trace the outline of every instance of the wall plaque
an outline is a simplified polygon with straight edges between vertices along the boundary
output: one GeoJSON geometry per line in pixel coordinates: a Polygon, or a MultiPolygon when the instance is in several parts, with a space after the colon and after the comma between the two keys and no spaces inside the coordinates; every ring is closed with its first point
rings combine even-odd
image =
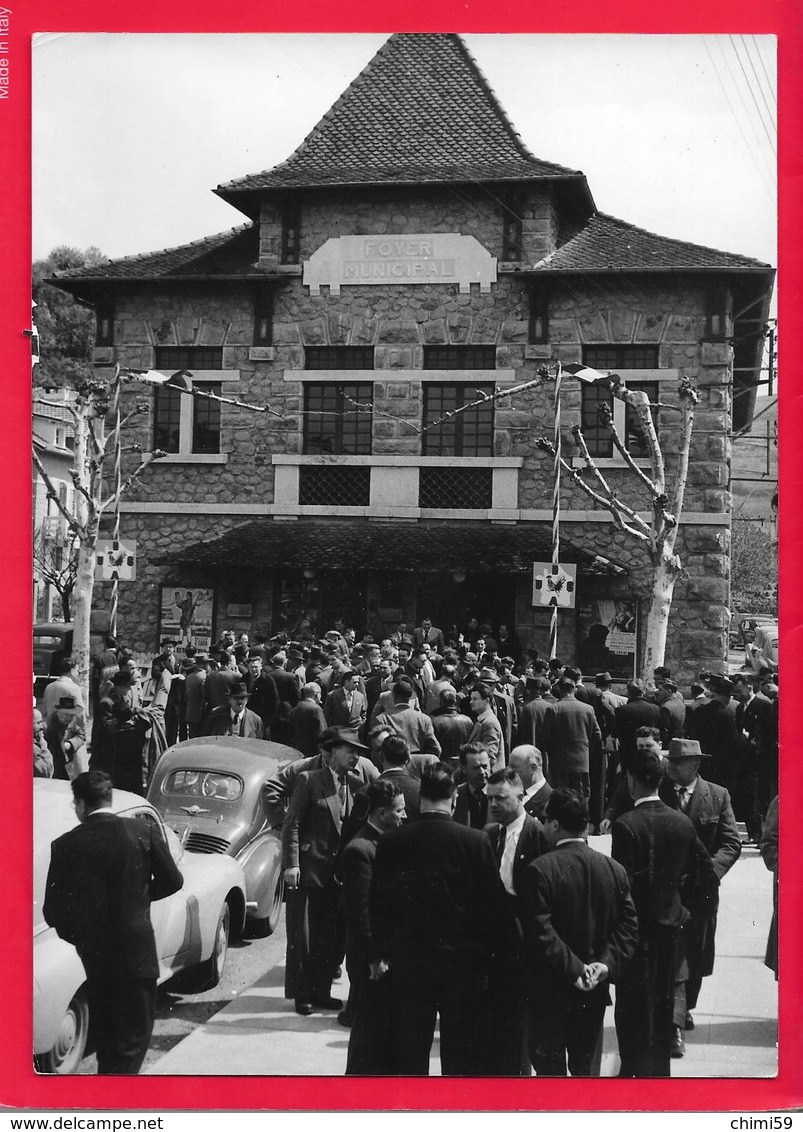
{"type": "Polygon", "coordinates": [[[396,285],[446,283],[457,283],[461,292],[469,292],[471,283],[478,283],[482,292],[489,292],[491,283],[497,281],[497,261],[474,237],[453,233],[345,236],[329,238],[303,265],[303,283],[309,287],[312,295],[319,294],[321,285],[329,285],[331,294],[337,295],[343,285],[396,285]]]}

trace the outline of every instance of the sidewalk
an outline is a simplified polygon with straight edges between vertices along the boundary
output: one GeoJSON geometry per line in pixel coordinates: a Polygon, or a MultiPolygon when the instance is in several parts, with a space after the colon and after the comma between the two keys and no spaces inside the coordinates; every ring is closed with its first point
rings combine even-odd
{"type": "MultiPolygon", "coordinates": [[[[704,981],[693,1032],[686,1034],[686,1056],[671,1063],[673,1077],[767,1077],[775,1075],[777,1063],[777,986],[763,959],[772,908],[771,879],[756,848],[747,848],[722,884],[717,939],[716,972],[704,981]]],[[[349,1033],[337,1024],[335,1013],[320,1013],[304,1019],[293,1012],[292,1003],[283,998],[283,965],[276,965],[254,985],[157,1061],[149,1072],[154,1075],[336,1075],[344,1074],[349,1033]]],[[[606,1013],[602,1076],[615,1076],[619,1066],[612,1007],[606,1013]]],[[[440,1074],[437,1037],[429,1067],[432,1075],[440,1074]]],[[[608,852],[610,837],[591,838],[592,847],[608,852]]],[[[333,995],[347,999],[346,976],[333,987],[333,995]]]]}

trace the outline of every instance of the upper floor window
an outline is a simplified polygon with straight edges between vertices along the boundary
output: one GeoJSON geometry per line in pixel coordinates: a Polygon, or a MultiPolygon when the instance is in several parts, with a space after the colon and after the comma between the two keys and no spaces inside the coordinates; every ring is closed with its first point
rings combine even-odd
{"type": "MultiPolygon", "coordinates": [[[[178,385],[169,382],[157,388],[155,395],[153,426],[153,447],[172,454],[216,454],[220,452],[220,402],[194,396],[182,390],[178,385]]],[[[221,392],[221,383],[203,381],[195,386],[202,391],[219,396],[221,392]]]]}
{"type": "Polygon", "coordinates": [[[604,371],[622,369],[657,369],[659,365],[659,345],[627,345],[593,345],[583,347],[583,363],[591,368],[604,371]]]}
{"type": "Polygon", "coordinates": [[[472,370],[476,369],[487,370],[496,368],[496,347],[485,345],[435,345],[423,347],[423,369],[472,370]]]}
{"type": "Polygon", "coordinates": [[[296,264],[300,262],[300,231],[301,221],[299,207],[292,205],[286,205],[282,214],[281,239],[281,264],[296,264]]]}
{"type": "MultiPolygon", "coordinates": [[[[610,430],[600,416],[600,409],[603,404],[609,407],[613,415],[614,424],[630,455],[636,458],[649,457],[649,450],[638,416],[628,405],[612,397],[611,391],[603,386],[583,383],[581,393],[581,429],[591,457],[608,459],[614,457],[614,448],[610,430]]],[[[657,399],[659,386],[657,382],[642,382],[638,383],[626,381],[628,389],[645,391],[652,403],[657,399]]],[[[657,415],[657,410],[654,406],[651,411],[655,423],[657,415]]]]}
{"type": "Polygon", "coordinates": [[[490,398],[495,390],[494,384],[472,385],[464,384],[424,383],[424,427],[443,422],[423,433],[423,454],[431,456],[447,456],[486,457],[493,456],[494,424],[494,400],[488,400],[471,408],[463,408],[484,397],[490,398]],[[444,419],[448,413],[456,413],[451,417],[444,419]]]}
{"type": "Polygon", "coordinates": [[[156,347],[154,368],[161,371],[197,370],[223,369],[223,346],[214,347],[210,346],[171,346],[169,347],[156,347]]]}
{"type": "Polygon", "coordinates": [[[371,454],[372,432],[372,417],[371,404],[373,387],[371,383],[310,383],[305,385],[304,454],[357,455],[367,455],[371,454]]]}
{"type": "Polygon", "coordinates": [[[374,369],[374,346],[321,346],[317,347],[307,346],[305,350],[305,368],[309,370],[337,370],[374,369]]]}
{"type": "Polygon", "coordinates": [[[98,302],[95,308],[96,324],[95,342],[96,346],[109,346],[114,344],[114,302],[110,299],[105,299],[98,302]]]}
{"type": "Polygon", "coordinates": [[[272,345],[273,301],[273,292],[268,288],[257,288],[254,293],[254,328],[253,345],[272,345]]]}
{"type": "Polygon", "coordinates": [[[502,261],[519,261],[523,258],[522,249],[523,238],[522,207],[521,202],[515,195],[503,207],[503,222],[502,261]]]}
{"type": "Polygon", "coordinates": [[[543,284],[536,284],[531,287],[529,294],[529,342],[533,344],[547,343],[549,339],[549,295],[547,287],[543,284]]]}
{"type": "Polygon", "coordinates": [[[727,330],[727,293],[724,287],[710,287],[706,293],[706,325],[705,338],[709,341],[721,341],[726,338],[727,330]]]}

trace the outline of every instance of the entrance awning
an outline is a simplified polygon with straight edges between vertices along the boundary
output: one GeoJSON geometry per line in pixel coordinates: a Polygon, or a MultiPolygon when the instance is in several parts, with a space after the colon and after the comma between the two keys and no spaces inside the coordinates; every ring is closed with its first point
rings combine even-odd
{"type": "MultiPolygon", "coordinates": [[[[356,519],[277,521],[272,519],[259,519],[246,523],[215,540],[198,543],[156,559],[159,565],[187,566],[215,571],[235,568],[272,569],[376,570],[418,573],[439,573],[460,570],[473,573],[530,573],[533,562],[551,560],[551,528],[548,523],[528,522],[507,525],[439,520],[407,522],[356,519]]],[[[629,571],[623,566],[565,540],[561,540],[561,562],[576,563],[580,577],[622,575],[629,571]]]]}

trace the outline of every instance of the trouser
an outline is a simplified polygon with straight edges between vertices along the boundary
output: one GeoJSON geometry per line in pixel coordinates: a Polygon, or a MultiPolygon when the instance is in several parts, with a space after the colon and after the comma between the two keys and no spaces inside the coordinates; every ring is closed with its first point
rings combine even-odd
{"type": "Polygon", "coordinates": [[[153,1030],[156,998],[156,979],[134,979],[126,977],[113,963],[83,959],[87,980],[91,1033],[90,1038],[97,1052],[98,1074],[107,1075],[138,1074],[145,1057],[153,1030]]]}
{"type": "Polygon", "coordinates": [[[566,1076],[568,1058],[568,1072],[573,1076],[600,1076],[604,1017],[608,996],[605,988],[600,988],[603,993],[575,991],[569,999],[551,1005],[535,999],[530,1009],[529,1026],[529,1052],[535,1073],[539,1076],[566,1076]]]}
{"type": "Polygon", "coordinates": [[[418,953],[397,955],[393,961],[393,1007],[396,1030],[395,1073],[402,1075],[428,1075],[430,1054],[437,1016],[440,1016],[440,1044],[442,1075],[481,1076],[494,1072],[494,1058],[487,1030],[488,1014],[488,983],[485,963],[479,952],[442,949],[428,955],[418,953]]]}
{"type": "Polygon", "coordinates": [[[666,1077],[670,1075],[672,1023],[674,1002],[674,978],[676,966],[677,929],[656,926],[640,939],[636,953],[616,989],[615,1024],[621,1062],[620,1077],[666,1077]]]}
{"type": "Polygon", "coordinates": [[[288,891],[286,899],[287,952],[285,978],[285,997],[301,1002],[330,997],[332,981],[342,954],[338,955],[338,946],[342,938],[339,913],[340,889],[334,880],[330,880],[323,888],[300,887],[288,891]]]}
{"type": "Polygon", "coordinates": [[[605,804],[605,788],[607,753],[600,748],[591,750],[589,758],[589,819],[593,829],[597,832],[603,819],[605,804]]]}
{"type": "Polygon", "coordinates": [[[394,1059],[395,1039],[392,992],[392,974],[388,972],[378,980],[370,980],[367,964],[356,964],[347,954],[347,969],[349,974],[351,1025],[346,1068],[346,1075],[389,1075],[397,1072],[394,1059]]]}

